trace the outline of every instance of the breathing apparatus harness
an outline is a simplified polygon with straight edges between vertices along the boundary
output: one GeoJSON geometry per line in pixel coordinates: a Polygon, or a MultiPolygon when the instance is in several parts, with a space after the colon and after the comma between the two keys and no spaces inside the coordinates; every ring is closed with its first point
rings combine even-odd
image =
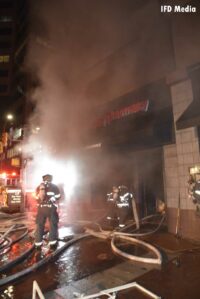
{"type": "Polygon", "coordinates": [[[39,205],[42,207],[52,207],[52,205],[55,205],[56,200],[55,196],[55,192],[51,191],[50,184],[52,184],[48,182],[44,182],[40,184],[39,188],[38,197],[39,201],[39,205]]]}

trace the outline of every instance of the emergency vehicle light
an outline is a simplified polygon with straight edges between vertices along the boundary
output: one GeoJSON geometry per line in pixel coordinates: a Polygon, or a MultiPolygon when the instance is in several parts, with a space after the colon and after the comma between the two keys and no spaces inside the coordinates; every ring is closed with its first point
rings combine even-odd
{"type": "Polygon", "coordinates": [[[0,173],[0,178],[5,179],[8,177],[8,179],[11,175],[13,177],[17,176],[17,173],[15,172],[9,173],[5,172],[1,172],[3,173],[0,173]]]}
{"type": "Polygon", "coordinates": [[[2,174],[1,172],[1,176],[2,178],[6,178],[7,177],[7,173],[6,172],[3,172],[2,174]]]}

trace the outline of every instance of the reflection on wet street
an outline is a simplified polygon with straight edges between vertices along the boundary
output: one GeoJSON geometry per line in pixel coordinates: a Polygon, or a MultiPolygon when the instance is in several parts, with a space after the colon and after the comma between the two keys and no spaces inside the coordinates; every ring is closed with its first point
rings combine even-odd
{"type": "MultiPolygon", "coordinates": [[[[50,261],[30,273],[19,279],[19,272],[28,267],[43,260],[50,255],[45,240],[42,251],[32,250],[28,256],[17,264],[6,270],[4,268],[18,256],[30,249],[33,243],[33,231],[22,239],[12,245],[7,253],[1,256],[0,267],[0,272],[1,278],[0,299],[30,299],[32,296],[33,281],[36,280],[45,296],[50,299],[53,289],[64,298],[73,298],[73,287],[79,290],[79,293],[86,293],[91,287],[95,288],[100,287],[104,289],[123,284],[131,281],[135,281],[151,290],[163,298],[170,299],[184,299],[188,298],[199,299],[198,285],[200,272],[199,269],[199,245],[196,245],[189,241],[179,238],[167,232],[165,226],[157,232],[152,235],[147,234],[149,231],[154,231],[160,221],[156,222],[155,219],[151,223],[143,224],[140,229],[140,233],[147,235],[141,239],[159,248],[163,251],[162,265],[153,266],[143,263],[134,263],[116,255],[111,247],[111,239],[84,235],[85,229],[85,225],[80,225],[80,223],[66,224],[62,224],[59,230],[59,245],[55,252],[65,244],[69,244],[63,252],[50,261]],[[6,278],[16,274],[17,278],[15,282],[4,284],[1,282],[6,280],[6,278]],[[76,236],[85,236],[80,240],[73,242],[76,236]],[[191,296],[186,297],[190,290],[191,296]],[[68,294],[71,287],[71,295],[68,294]],[[194,284],[195,288],[190,289],[194,284]],[[85,290],[82,289],[84,284],[85,290]]],[[[139,245],[131,244],[123,238],[116,238],[115,243],[117,248],[128,254],[132,254],[138,256],[156,258],[146,248],[139,245]]],[[[119,298],[132,298],[143,299],[145,295],[132,290],[125,291],[125,297],[123,297],[123,292],[119,294],[119,298]]],[[[25,232],[25,228],[8,235],[9,242],[14,242],[25,232]]],[[[9,221],[3,224],[5,230],[13,224],[9,221]]],[[[104,234],[107,231],[98,231],[97,225],[91,226],[97,231],[104,234]]],[[[96,294],[96,289],[91,291],[96,294]]]]}
{"type": "MultiPolygon", "coordinates": [[[[72,282],[112,266],[121,260],[112,254],[109,241],[89,237],[88,238],[76,243],[70,247],[54,261],[45,265],[35,272],[34,272],[17,282],[1,289],[1,298],[7,298],[8,292],[12,295],[8,298],[20,299],[31,298],[33,280],[37,280],[37,281],[44,293],[51,290],[64,286],[72,282]],[[14,291],[10,293],[11,289],[14,291]]],[[[60,238],[67,235],[65,234],[71,235],[72,231],[69,227],[60,233],[60,238]]],[[[17,266],[18,271],[22,268],[22,264],[17,266]]],[[[30,264],[32,260],[29,256],[29,262],[25,262],[30,264]]],[[[12,271],[8,273],[13,273],[13,269],[12,271]]],[[[6,276],[3,274],[2,278],[6,276]]]]}
{"type": "Polygon", "coordinates": [[[110,248],[110,243],[108,242],[96,239],[91,239],[89,240],[84,240],[79,244],[74,245],[70,248],[63,254],[61,258],[55,262],[58,272],[55,276],[55,280],[59,281],[59,288],[66,282],[66,277],[68,283],[72,281],[80,279],[93,273],[97,271],[97,272],[113,265],[116,261],[116,257],[111,253],[110,248]],[[103,254],[107,258],[105,259],[98,258],[103,254]]]}
{"type": "MultiPolygon", "coordinates": [[[[0,298],[5,298],[22,299],[31,298],[33,282],[35,279],[44,293],[59,288],[64,287],[75,281],[77,281],[95,273],[105,270],[124,261],[123,259],[114,254],[111,249],[111,244],[109,239],[107,240],[90,236],[87,237],[71,245],[60,255],[54,259],[54,261],[49,262],[38,269],[12,283],[7,284],[1,288],[0,298]]],[[[1,271],[1,278],[3,279],[20,271],[31,266],[36,262],[41,261],[41,251],[37,252],[35,249],[28,257],[27,259],[21,262],[7,271],[1,271]]],[[[84,230],[83,225],[76,224],[72,225],[64,225],[59,230],[59,239],[65,241],[66,237],[83,234],[84,230]]],[[[26,238],[12,246],[12,250],[8,252],[7,257],[10,260],[12,256],[21,254],[25,249],[30,247],[34,240],[27,236],[26,238]]],[[[123,241],[118,243],[118,247],[124,250],[128,253],[132,253],[136,255],[145,255],[146,253],[145,249],[137,246],[130,246],[125,242],[123,241]]],[[[16,233],[11,236],[16,239],[16,233]]],[[[7,226],[11,225],[9,222],[7,226]]]]}

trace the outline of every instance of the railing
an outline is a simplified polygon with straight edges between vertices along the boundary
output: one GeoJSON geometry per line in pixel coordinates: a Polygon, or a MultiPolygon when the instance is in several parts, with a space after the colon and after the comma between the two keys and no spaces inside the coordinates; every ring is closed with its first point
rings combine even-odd
{"type": "Polygon", "coordinates": [[[39,299],[45,299],[45,298],[37,282],[37,281],[34,280],[33,282],[33,286],[32,299],[37,299],[36,295],[40,296],[39,297],[39,299]]]}
{"type": "Polygon", "coordinates": [[[144,293],[148,296],[154,299],[160,299],[162,298],[153,293],[136,282],[131,282],[133,283],[130,283],[112,288],[103,290],[98,293],[90,295],[85,296],[82,294],[74,293],[74,297],[75,297],[78,299],[84,299],[99,298],[99,296],[107,296],[111,299],[115,299],[116,297],[117,292],[120,291],[130,288],[135,288],[144,293]]]}

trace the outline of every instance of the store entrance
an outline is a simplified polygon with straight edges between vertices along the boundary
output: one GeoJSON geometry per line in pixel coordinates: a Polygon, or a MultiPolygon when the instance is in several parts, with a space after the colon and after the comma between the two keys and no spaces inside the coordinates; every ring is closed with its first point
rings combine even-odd
{"type": "Polygon", "coordinates": [[[163,155],[162,148],[157,148],[136,154],[138,155],[136,160],[137,166],[138,185],[137,192],[137,199],[140,213],[140,217],[144,217],[148,215],[155,214],[157,206],[159,200],[164,201],[164,194],[163,171],[163,155]]]}
{"type": "Polygon", "coordinates": [[[112,156],[110,153],[103,154],[96,156],[91,167],[94,169],[91,186],[91,200],[95,207],[106,203],[106,194],[112,191],[112,186],[124,185],[128,187],[128,190],[134,194],[140,217],[140,218],[155,213],[158,200],[164,201],[163,165],[163,153],[162,148],[155,148],[146,150],[134,151],[112,152],[112,156]]]}

